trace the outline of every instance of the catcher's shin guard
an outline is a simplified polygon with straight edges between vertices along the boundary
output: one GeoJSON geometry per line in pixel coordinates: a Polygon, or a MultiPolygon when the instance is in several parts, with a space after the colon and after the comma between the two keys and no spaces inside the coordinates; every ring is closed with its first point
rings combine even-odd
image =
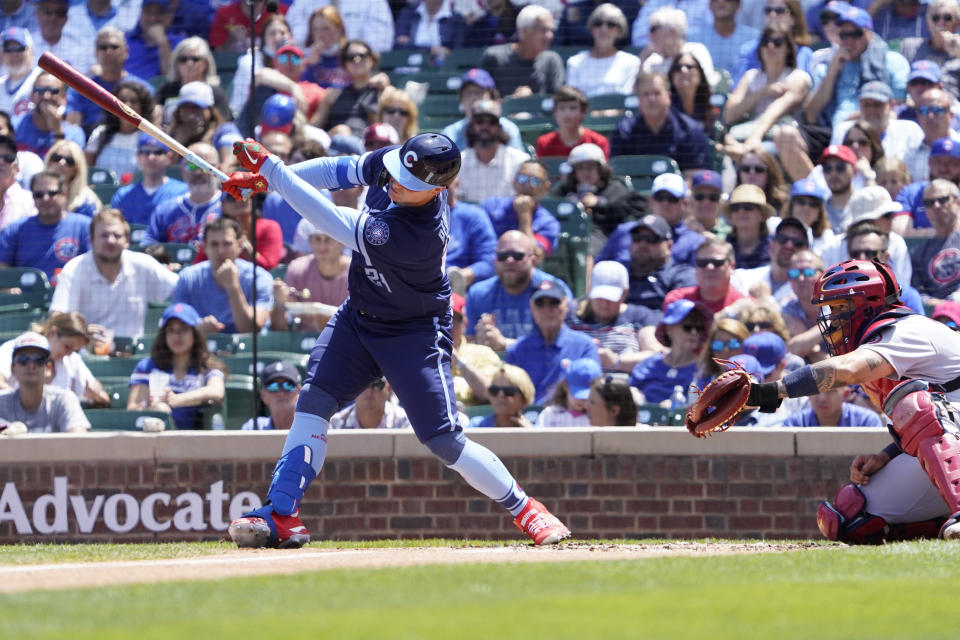
{"type": "Polygon", "coordinates": [[[922,467],[950,509],[952,513],[960,512],[960,436],[957,432],[956,415],[947,403],[938,403],[922,381],[913,380],[902,383],[893,389],[884,403],[884,411],[891,419],[903,450],[910,455],[917,457],[922,467]]]}
{"type": "Polygon", "coordinates": [[[301,499],[307,487],[317,474],[311,463],[313,458],[313,451],[309,446],[301,445],[292,449],[280,458],[274,470],[272,482],[267,494],[268,499],[276,513],[287,516],[293,514],[298,510],[301,499]]]}
{"type": "Polygon", "coordinates": [[[821,532],[827,539],[839,541],[849,544],[874,544],[923,538],[936,538],[944,519],[940,518],[917,522],[891,524],[881,517],[868,513],[865,509],[865,499],[857,484],[848,484],[841,488],[832,502],[822,502],[818,510],[817,521],[821,532]]]}

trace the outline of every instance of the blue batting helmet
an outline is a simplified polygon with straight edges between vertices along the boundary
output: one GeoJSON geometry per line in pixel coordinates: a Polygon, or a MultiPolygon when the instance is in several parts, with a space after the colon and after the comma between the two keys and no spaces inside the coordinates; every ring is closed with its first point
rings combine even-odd
{"type": "Polygon", "coordinates": [[[444,135],[437,133],[423,133],[411,138],[400,147],[392,149],[383,156],[384,165],[391,176],[405,188],[415,191],[425,191],[439,187],[447,187],[453,182],[459,171],[461,163],[460,151],[454,142],[444,135]]]}

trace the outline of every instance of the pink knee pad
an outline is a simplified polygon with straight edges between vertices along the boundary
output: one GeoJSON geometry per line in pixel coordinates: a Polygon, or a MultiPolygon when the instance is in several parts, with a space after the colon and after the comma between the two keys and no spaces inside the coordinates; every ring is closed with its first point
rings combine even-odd
{"type": "Polygon", "coordinates": [[[857,485],[851,483],[844,486],[839,490],[833,502],[822,502],[818,510],[817,517],[818,527],[825,538],[853,544],[881,544],[885,539],[887,525],[886,521],[865,511],[865,498],[857,485]]]}

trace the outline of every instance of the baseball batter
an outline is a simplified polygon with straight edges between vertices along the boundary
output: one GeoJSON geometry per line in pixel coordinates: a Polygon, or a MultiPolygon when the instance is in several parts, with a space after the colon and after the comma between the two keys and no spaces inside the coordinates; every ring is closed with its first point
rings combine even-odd
{"type": "Polygon", "coordinates": [[[476,489],[508,510],[515,518],[515,524],[537,544],[557,543],[571,532],[539,502],[527,496],[495,454],[465,437],[459,424],[450,365],[452,352],[450,294],[444,263],[451,218],[446,191],[460,169],[460,151],[448,137],[429,132],[413,137],[401,147],[391,146],[358,157],[318,158],[288,168],[254,140],[234,143],[239,165],[251,173],[234,173],[223,189],[238,199],[241,188],[264,192],[269,186],[315,226],[353,250],[349,279],[350,296],[329,321],[310,354],[307,380],[298,399],[295,417],[273,476],[264,506],[232,522],[228,532],[240,547],[301,547],[310,536],[299,517],[299,504],[308,485],[321,469],[327,448],[328,418],[381,376],[387,378],[404,407],[419,440],[476,489]],[[338,207],[320,194],[319,188],[341,189],[369,186],[363,210],[338,207]]]}
{"type": "Polygon", "coordinates": [[[956,411],[960,404],[960,336],[939,322],[913,313],[899,301],[900,288],[892,271],[882,263],[851,259],[828,268],[815,284],[813,302],[821,307],[819,323],[832,357],[792,372],[777,382],[751,385],[748,404],[775,411],[782,398],[806,396],[852,384],[861,384],[872,400],[890,418],[895,442],[879,454],[857,456],[851,467],[851,484],[842,487],[832,502],[822,503],[818,512],[818,527],[827,538],[852,543],[872,543],[920,537],[960,538],[960,414],[956,411]]]}

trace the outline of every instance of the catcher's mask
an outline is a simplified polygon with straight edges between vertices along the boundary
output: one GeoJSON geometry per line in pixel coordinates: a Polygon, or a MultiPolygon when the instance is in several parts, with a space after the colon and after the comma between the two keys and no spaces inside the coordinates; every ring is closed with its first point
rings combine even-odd
{"type": "Polygon", "coordinates": [[[875,261],[849,260],[834,265],[822,273],[814,287],[812,303],[820,307],[818,323],[822,335],[827,342],[830,354],[834,356],[847,353],[855,349],[859,339],[871,320],[888,308],[898,303],[901,290],[893,272],[888,266],[875,261]]]}

